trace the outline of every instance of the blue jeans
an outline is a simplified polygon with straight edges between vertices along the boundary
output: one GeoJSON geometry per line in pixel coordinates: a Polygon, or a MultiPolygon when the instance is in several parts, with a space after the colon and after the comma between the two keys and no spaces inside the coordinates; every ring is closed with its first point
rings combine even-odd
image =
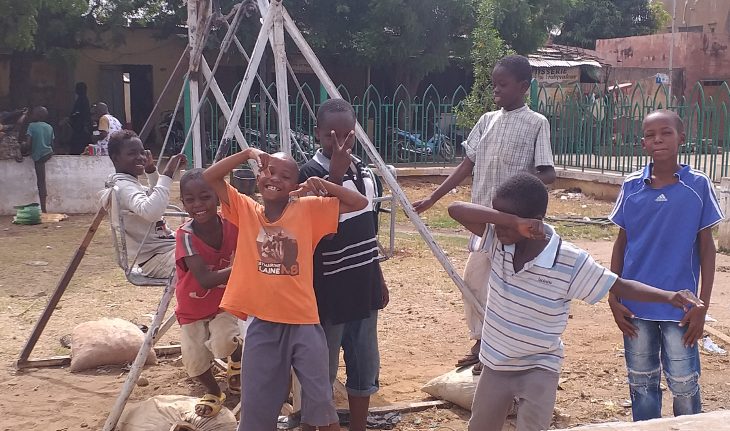
{"type": "Polygon", "coordinates": [[[378,310],[373,310],[369,318],[338,324],[332,324],[323,320],[322,325],[327,341],[329,352],[329,377],[332,384],[336,381],[339,364],[340,347],[344,352],[344,358],[347,378],[345,386],[349,395],[359,397],[369,397],[379,390],[379,378],[380,360],[377,336],[377,322],[378,310]]]}
{"type": "Polygon", "coordinates": [[[700,370],[699,350],[696,344],[689,348],[685,348],[682,338],[688,327],[679,327],[678,322],[633,319],[632,323],[638,327],[637,337],[632,339],[624,336],[625,356],[628,372],[628,378],[632,403],[633,421],[647,420],[661,417],[662,403],[662,393],[660,388],[661,374],[663,370],[669,388],[673,395],[673,412],[675,416],[701,413],[701,397],[699,384],[700,370]]]}

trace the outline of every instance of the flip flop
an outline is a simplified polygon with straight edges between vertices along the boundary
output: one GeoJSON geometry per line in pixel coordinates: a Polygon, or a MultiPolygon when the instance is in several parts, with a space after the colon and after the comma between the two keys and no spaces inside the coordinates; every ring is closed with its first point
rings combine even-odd
{"type": "Polygon", "coordinates": [[[207,393],[200,399],[196,405],[196,407],[200,406],[204,406],[210,409],[207,414],[197,416],[208,418],[216,416],[220,411],[226,399],[225,393],[221,393],[220,397],[213,394],[207,393]]]}
{"type": "Polygon", "coordinates": [[[478,353],[470,352],[456,362],[456,367],[461,368],[467,367],[479,363],[479,355],[478,353]]]}
{"type": "Polygon", "coordinates": [[[235,362],[229,356],[228,360],[228,364],[226,374],[226,379],[228,386],[228,391],[232,394],[239,395],[241,392],[240,384],[241,380],[241,361],[235,362]],[[238,386],[234,386],[230,383],[236,376],[238,379],[238,386]]]}

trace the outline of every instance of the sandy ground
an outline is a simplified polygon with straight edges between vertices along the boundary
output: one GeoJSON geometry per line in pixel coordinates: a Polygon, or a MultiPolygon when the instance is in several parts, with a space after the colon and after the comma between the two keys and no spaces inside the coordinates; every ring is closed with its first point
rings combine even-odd
{"type": "MultiPolygon", "coordinates": [[[[126,375],[120,367],[107,367],[75,375],[64,369],[41,369],[16,372],[12,364],[91,220],[91,216],[72,216],[68,221],[31,227],[11,225],[9,217],[0,217],[0,325],[6,330],[0,331],[0,419],[1,430],[65,430],[100,429],[126,375]]],[[[391,290],[391,304],[381,313],[380,336],[382,363],[380,392],[373,404],[429,400],[420,389],[425,382],[452,369],[452,365],[468,348],[460,295],[419,237],[400,215],[395,256],[382,265],[391,290]]],[[[621,338],[605,301],[593,306],[575,303],[565,336],[566,358],[557,405],[561,414],[557,425],[565,426],[614,420],[630,420],[630,410],[621,406],[628,397],[621,338]]],[[[114,262],[108,225],[104,222],[34,352],[33,357],[69,354],[58,341],[78,323],[104,316],[119,317],[148,325],[162,289],[131,287],[114,262]]],[[[151,384],[135,389],[131,401],[139,401],[157,394],[202,394],[201,388],[187,378],[178,358],[172,357],[146,369],[143,375],[151,384]]],[[[461,187],[424,216],[459,271],[464,266],[466,235],[443,216],[446,202],[468,198],[468,187],[461,187]]],[[[730,407],[728,357],[703,355],[703,406],[706,412],[730,407]]],[[[404,415],[398,430],[465,430],[469,413],[455,407],[404,415]]],[[[614,229],[584,226],[558,225],[559,232],[588,250],[605,265],[609,262],[614,229]]],[[[730,274],[730,258],[719,255],[717,277],[710,314],[719,321],[714,326],[730,335],[730,274]]],[[[553,196],[549,213],[553,216],[606,216],[612,205],[587,199],[565,201],[553,196]]],[[[404,180],[404,189],[413,200],[425,196],[436,185],[404,180]]],[[[179,331],[173,327],[161,344],[179,342],[179,331]]],[[[664,415],[671,415],[670,397],[665,395],[664,415]]]]}

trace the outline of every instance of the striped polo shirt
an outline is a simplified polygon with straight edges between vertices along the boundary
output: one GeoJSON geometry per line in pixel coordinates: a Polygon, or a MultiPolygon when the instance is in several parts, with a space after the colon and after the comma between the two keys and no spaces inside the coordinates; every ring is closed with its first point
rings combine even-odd
{"type": "Polygon", "coordinates": [[[549,239],[547,246],[535,259],[526,263],[521,271],[515,273],[513,262],[515,245],[505,246],[497,239],[494,227],[490,224],[485,231],[480,251],[490,254],[492,263],[482,336],[480,359],[488,368],[499,371],[516,371],[539,368],[560,373],[564,354],[561,336],[567,324],[571,299],[578,299],[593,305],[605,296],[618,277],[599,264],[585,251],[572,244],[563,241],[550,225],[545,224],[545,232],[549,239]]]}

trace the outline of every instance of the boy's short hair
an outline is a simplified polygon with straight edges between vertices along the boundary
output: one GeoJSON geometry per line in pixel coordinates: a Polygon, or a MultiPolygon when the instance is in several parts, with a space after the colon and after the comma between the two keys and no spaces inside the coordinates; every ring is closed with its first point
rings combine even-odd
{"type": "Polygon", "coordinates": [[[495,197],[506,200],[514,207],[517,216],[524,218],[529,218],[542,217],[547,213],[548,197],[548,193],[546,187],[541,180],[534,175],[522,172],[512,176],[497,188],[495,197]]]}
{"type": "Polygon", "coordinates": [[[526,81],[529,83],[532,79],[532,68],[527,58],[519,55],[510,55],[498,60],[494,68],[501,67],[507,70],[512,75],[513,75],[518,82],[526,81]]]}
{"type": "Polygon", "coordinates": [[[125,129],[112,133],[109,139],[107,148],[108,150],[108,154],[111,158],[111,156],[119,154],[122,146],[124,142],[139,137],[134,131],[125,129]]]}
{"type": "Polygon", "coordinates": [[[666,109],[658,109],[647,114],[644,120],[652,115],[659,114],[667,115],[674,120],[676,129],[678,133],[683,133],[685,128],[682,120],[680,116],[676,112],[666,109]]]}
{"type": "Polygon", "coordinates": [[[356,114],[354,109],[352,105],[347,101],[343,99],[339,98],[325,100],[319,108],[317,112],[317,123],[321,124],[325,115],[328,113],[341,112],[349,112],[356,121],[356,114]]]}
{"type": "Polygon", "coordinates": [[[204,180],[203,174],[205,169],[199,168],[193,168],[195,169],[188,170],[181,176],[179,184],[180,192],[182,194],[184,193],[184,189],[187,184],[191,181],[196,180],[204,180]]]}

